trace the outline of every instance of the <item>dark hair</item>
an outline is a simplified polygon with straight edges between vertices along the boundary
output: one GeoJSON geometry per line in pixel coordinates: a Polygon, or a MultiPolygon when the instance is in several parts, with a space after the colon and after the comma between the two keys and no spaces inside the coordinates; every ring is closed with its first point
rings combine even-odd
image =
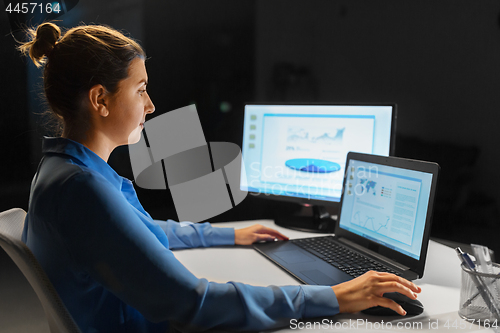
{"type": "Polygon", "coordinates": [[[82,98],[87,94],[91,87],[100,84],[111,94],[116,93],[118,89],[118,83],[128,77],[128,69],[131,61],[138,57],[146,59],[145,52],[137,42],[118,31],[109,27],[101,25],[84,25],[71,28],[61,37],[61,29],[53,23],[43,23],[36,29],[28,29],[29,41],[20,45],[19,49],[24,55],[28,54],[38,68],[45,64],[43,77],[44,85],[44,93],[51,110],[62,123],[65,134],[80,137],[86,133],[90,124],[90,115],[81,109],[82,98]]]}

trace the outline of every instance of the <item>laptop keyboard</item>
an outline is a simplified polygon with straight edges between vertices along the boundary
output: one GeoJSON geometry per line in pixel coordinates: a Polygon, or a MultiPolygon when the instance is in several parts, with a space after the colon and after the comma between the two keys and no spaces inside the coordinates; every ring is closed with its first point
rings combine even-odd
{"type": "Polygon", "coordinates": [[[385,266],[366,256],[364,256],[345,247],[333,241],[333,236],[327,236],[325,237],[321,237],[291,240],[293,243],[335,267],[352,276],[355,277],[359,276],[371,270],[382,272],[387,272],[399,275],[401,274],[387,266],[385,266]]]}

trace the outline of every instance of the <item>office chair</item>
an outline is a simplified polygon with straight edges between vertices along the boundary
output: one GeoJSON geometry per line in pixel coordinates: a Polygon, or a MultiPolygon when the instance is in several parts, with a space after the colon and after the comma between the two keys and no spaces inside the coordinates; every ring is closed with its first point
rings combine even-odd
{"type": "Polygon", "coordinates": [[[41,303],[47,318],[51,333],[82,333],[62,302],[55,289],[30,249],[22,242],[21,238],[26,212],[18,208],[14,208],[0,213],[0,245],[11,258],[25,276],[37,295],[41,303]]]}

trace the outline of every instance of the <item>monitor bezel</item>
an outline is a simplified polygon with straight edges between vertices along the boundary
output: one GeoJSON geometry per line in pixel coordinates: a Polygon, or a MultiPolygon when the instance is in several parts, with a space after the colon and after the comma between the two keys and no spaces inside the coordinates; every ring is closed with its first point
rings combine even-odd
{"type": "MultiPolygon", "coordinates": [[[[336,222],[335,229],[335,235],[339,238],[344,238],[356,243],[381,255],[404,265],[410,268],[410,270],[418,274],[419,278],[423,276],[432,222],[438,178],[440,167],[437,163],[403,158],[391,156],[385,156],[349,152],[346,161],[346,166],[349,165],[350,160],[354,160],[382,165],[402,168],[433,174],[431,184],[427,212],[423,237],[423,243],[418,260],[374,241],[369,240],[340,227],[340,223],[342,211],[342,206],[345,194],[345,191],[342,192],[339,208],[339,217],[336,222]]],[[[346,184],[347,178],[347,166],[344,174],[343,189],[346,184]]]]}
{"type": "MultiPolygon", "coordinates": [[[[292,106],[296,105],[305,106],[309,105],[312,106],[388,106],[392,107],[391,128],[389,154],[389,156],[393,156],[395,152],[397,121],[397,103],[316,103],[307,103],[303,102],[293,103],[267,102],[253,102],[251,103],[246,103],[244,109],[244,114],[245,114],[247,106],[292,106]]],[[[332,207],[338,207],[340,203],[341,198],[337,201],[328,201],[280,195],[277,195],[269,193],[259,193],[251,191],[247,192],[257,198],[262,198],[297,203],[305,206],[314,205],[318,205],[332,207]]],[[[242,127],[242,133],[244,133],[245,120],[243,122],[242,127]]],[[[342,193],[344,188],[342,186],[342,193]]],[[[240,187],[241,185],[241,179],[240,181],[240,187]]],[[[242,145],[243,147],[243,140],[242,145]]]]}

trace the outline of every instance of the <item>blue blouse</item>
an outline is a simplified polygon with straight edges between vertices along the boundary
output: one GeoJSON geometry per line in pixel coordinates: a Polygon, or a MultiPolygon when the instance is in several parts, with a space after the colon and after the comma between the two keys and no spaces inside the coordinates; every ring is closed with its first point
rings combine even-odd
{"type": "Polygon", "coordinates": [[[23,239],[39,261],[71,314],[83,332],[166,332],[170,323],[192,329],[206,329],[217,327],[231,329],[256,330],[288,325],[291,318],[330,316],[338,313],[338,303],[332,288],[325,286],[311,286],[257,287],[235,282],[216,283],[194,276],[174,256],[171,249],[234,244],[234,230],[230,228],[213,228],[209,223],[193,224],[185,226],[173,221],[154,221],[140,204],[131,181],[120,176],[100,157],[79,143],[63,138],[45,138],[43,142],[43,157],[32,184],[28,214],[26,218],[23,239]]]}

